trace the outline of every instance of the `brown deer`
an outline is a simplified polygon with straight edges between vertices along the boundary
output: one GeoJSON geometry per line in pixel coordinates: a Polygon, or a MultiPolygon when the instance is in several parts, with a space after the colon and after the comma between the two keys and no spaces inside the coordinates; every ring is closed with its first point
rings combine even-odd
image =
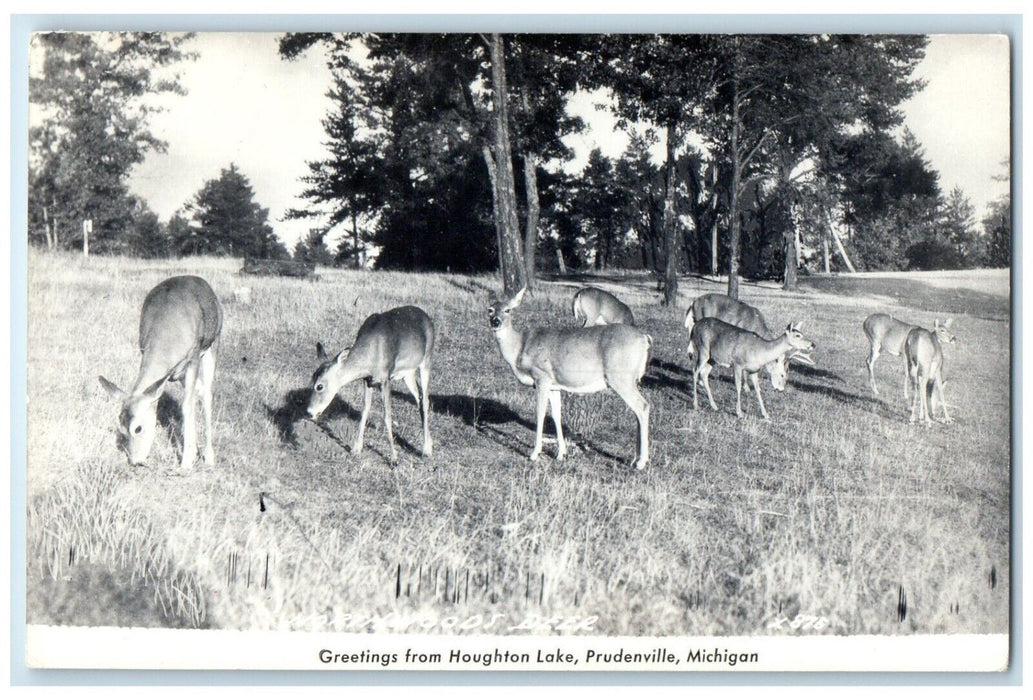
{"type": "MultiPolygon", "coordinates": [[[[754,333],[767,340],[772,339],[775,335],[758,309],[750,305],[722,294],[712,293],[697,297],[687,311],[684,320],[684,326],[690,333],[696,323],[706,318],[716,318],[731,325],[754,333]]],[[[811,356],[798,350],[794,350],[786,355],[781,355],[763,367],[769,375],[773,387],[780,391],[784,390],[787,378],[788,362],[793,361],[813,366],[815,363],[811,356]]],[[[749,391],[749,386],[744,387],[749,391]]]]}
{"type": "Polygon", "coordinates": [[[937,397],[942,408],[944,423],[951,423],[943,393],[944,381],[942,377],[943,358],[941,342],[953,343],[957,338],[949,332],[950,319],[943,323],[934,320],[934,330],[930,331],[922,328],[913,328],[908,332],[904,344],[907,376],[913,384],[914,394],[909,422],[913,423],[920,420],[929,426],[933,419],[932,415],[937,397]],[[931,411],[929,404],[930,382],[935,393],[931,411]]]}
{"type": "Polygon", "coordinates": [[[557,446],[557,461],[565,458],[567,450],[562,430],[561,405],[562,392],[581,394],[596,393],[612,388],[635,414],[638,421],[638,453],[634,462],[637,469],[643,469],[649,461],[648,427],[650,406],[640,392],[638,384],[646,370],[652,338],[636,328],[625,324],[594,326],[583,328],[535,328],[519,331],[513,327],[513,311],[520,306],[524,293],[523,289],[510,299],[503,301],[493,299],[489,306],[489,321],[502,355],[522,384],[535,387],[537,393],[536,438],[530,459],[535,462],[541,455],[546,408],[550,407],[556,428],[557,446]]]}
{"type": "Polygon", "coordinates": [[[357,435],[352,447],[353,454],[361,453],[364,446],[364,435],[371,406],[374,386],[380,385],[383,399],[385,428],[393,462],[397,460],[397,451],[393,435],[390,380],[401,379],[413,396],[421,416],[423,431],[422,455],[432,456],[432,442],[429,425],[430,410],[429,385],[432,352],[435,340],[434,323],[423,310],[414,306],[404,306],[369,316],[360,327],[353,345],[343,350],[330,360],[321,343],[317,343],[317,356],[321,363],[313,375],[308,414],[313,420],[317,419],[344,386],[358,379],[365,379],[362,410],[357,435]]]}
{"type": "Polygon", "coordinates": [[[572,312],[575,320],[581,323],[582,327],[620,324],[635,325],[634,317],[629,307],[612,294],[600,289],[592,287],[587,287],[578,291],[574,296],[572,302],[572,312]]]}
{"type": "Polygon", "coordinates": [[[221,306],[213,290],[205,280],[195,276],[176,276],[161,282],[146,295],[141,311],[139,330],[139,345],[142,357],[137,377],[128,393],[101,375],[100,383],[108,393],[123,402],[119,420],[120,444],[131,465],[142,465],[148,457],[156,432],[157,403],[170,380],[183,383],[182,416],[183,448],[180,465],[183,470],[191,468],[197,456],[196,411],[197,395],[201,397],[205,423],[205,444],[202,453],[205,462],[214,466],[212,411],[216,350],[214,346],[221,333],[223,316],[221,306]]]}
{"type": "MultiPolygon", "coordinates": [[[[737,394],[736,414],[742,418],[741,394],[744,381],[748,375],[756,392],[761,412],[765,420],[770,420],[762,398],[757,375],[762,368],[794,351],[809,351],[814,349],[814,343],[803,336],[799,329],[800,323],[791,323],[782,335],[772,340],[766,340],[756,333],[739,328],[716,318],[705,318],[694,325],[690,337],[690,353],[695,353],[695,362],[693,370],[693,407],[698,410],[698,381],[701,376],[712,408],[718,410],[709,385],[709,375],[713,364],[732,368],[737,394]]],[[[783,374],[781,382],[774,385],[781,392],[785,387],[785,379],[783,374]]]]}
{"type": "MultiPolygon", "coordinates": [[[[876,382],[874,367],[881,351],[896,357],[903,356],[905,342],[909,333],[918,326],[894,318],[884,313],[875,313],[868,316],[863,323],[863,329],[869,342],[870,348],[867,365],[871,387],[874,395],[879,394],[876,382]]],[[[948,319],[942,326],[943,332],[934,330],[938,335],[941,343],[951,342],[949,330],[952,321],[948,319]]],[[[910,381],[905,360],[903,391],[905,402],[909,399],[908,391],[910,381]]]]}

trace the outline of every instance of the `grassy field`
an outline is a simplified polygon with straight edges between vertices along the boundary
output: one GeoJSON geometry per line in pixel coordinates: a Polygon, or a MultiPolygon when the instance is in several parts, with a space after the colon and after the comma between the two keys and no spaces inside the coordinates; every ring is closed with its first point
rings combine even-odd
{"type": "MultiPolygon", "coordinates": [[[[533,443],[534,391],[519,385],[499,353],[486,321],[490,277],[321,270],[319,281],[239,277],[239,262],[223,260],[141,261],[30,253],[28,353],[28,609],[30,622],[291,630],[454,632],[457,620],[497,620],[470,631],[500,633],[524,620],[577,619],[597,634],[795,634],[784,620],[814,615],[824,634],[1006,632],[1009,594],[1009,308],[1007,275],[976,273],[977,284],[942,284],[935,276],[806,278],[796,293],[745,284],[742,298],[762,309],[773,326],[802,319],[818,367],[794,367],[784,394],[763,385],[771,423],[761,421],[754,397],[745,396],[746,418],[736,418],[729,371],[715,370],[713,384],[720,411],[692,410],[683,315],[692,298],[722,285],[686,278],[678,309],[664,309],[645,277],[598,281],[624,298],[655,343],[643,391],[651,406],[651,466],[633,470],[635,417],[613,393],[566,399],[564,425],[577,446],[565,462],[555,463],[553,442],[536,465],[526,459],[533,443]],[[215,465],[178,472],[176,402],[162,401],[163,428],[146,468],[129,468],[115,446],[116,405],[103,393],[96,375],[129,385],[139,364],[136,336],[140,302],[151,287],[169,275],[190,272],[207,277],[224,303],[225,321],[216,374],[215,465]],[[302,419],[318,339],[333,353],[349,343],[366,315],[413,302],[432,316],[439,330],[431,384],[434,457],[421,459],[418,411],[402,385],[395,386],[394,422],[402,458],[390,466],[377,396],[362,455],[347,452],[356,428],[361,389],[349,386],[327,412],[323,426],[302,419]],[[902,360],[884,356],[877,367],[882,396],[873,399],[867,385],[862,319],[877,309],[930,327],[938,309],[951,311],[958,342],[945,350],[946,393],[954,425],[910,426],[901,392],[902,360]],[[245,284],[254,290],[250,305],[234,303],[232,290],[245,284]]],[[[523,304],[516,324],[568,324],[573,282],[550,281],[523,304]]]]}

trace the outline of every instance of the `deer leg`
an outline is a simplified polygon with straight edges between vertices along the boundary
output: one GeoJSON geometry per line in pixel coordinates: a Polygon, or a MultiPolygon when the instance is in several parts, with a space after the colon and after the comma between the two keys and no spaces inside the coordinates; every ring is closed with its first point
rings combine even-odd
{"type": "Polygon", "coordinates": [[[537,393],[536,418],[536,432],[534,448],[529,458],[532,461],[537,461],[540,456],[542,449],[544,421],[549,399],[550,388],[546,384],[536,382],[537,393]]]}
{"type": "Polygon", "coordinates": [[[385,378],[381,385],[384,408],[384,417],[385,427],[391,455],[390,459],[392,463],[397,461],[397,451],[394,440],[392,422],[391,397],[390,379],[385,378]]]}
{"type": "Polygon", "coordinates": [[[939,401],[944,417],[943,422],[948,424],[953,422],[948,413],[946,404],[943,393],[943,380],[939,373],[937,373],[934,383],[934,387],[938,395],[939,401]]]}
{"type": "Polygon", "coordinates": [[[708,363],[704,363],[701,372],[703,379],[704,387],[706,390],[710,404],[713,410],[717,411],[718,408],[712,394],[709,382],[709,376],[713,366],[708,363]]]}
{"type": "Polygon", "coordinates": [[[736,413],[738,417],[743,417],[743,412],[741,402],[741,397],[743,378],[743,371],[737,366],[733,365],[733,374],[737,396],[737,400],[736,413]]]}
{"type": "Polygon", "coordinates": [[[919,373],[915,384],[916,400],[919,406],[919,422],[928,423],[927,404],[927,399],[928,383],[927,379],[923,374],[919,373]]]}
{"type": "MultiPolygon", "coordinates": [[[[426,421],[417,382],[416,374],[416,370],[412,371],[401,376],[401,377],[407,388],[413,397],[421,419],[421,425],[426,428],[426,421]]],[[[422,454],[426,455],[426,430],[424,436],[424,444],[422,454]]]]}
{"type": "Polygon", "coordinates": [[[696,362],[693,367],[693,376],[692,380],[693,396],[693,409],[698,411],[698,387],[700,380],[700,366],[699,362],[696,362]]]}
{"type": "Polygon", "coordinates": [[[914,382],[914,390],[911,402],[911,414],[909,419],[909,423],[914,423],[918,420],[920,413],[920,404],[917,372],[912,370],[909,365],[908,373],[906,376],[914,382]]]}
{"type": "Polygon", "coordinates": [[[357,455],[363,451],[364,443],[364,435],[371,407],[373,391],[372,383],[367,380],[363,386],[363,406],[358,431],[352,447],[352,452],[357,455]]]}
{"type": "Polygon", "coordinates": [[[561,392],[558,390],[549,391],[549,402],[553,421],[555,425],[557,441],[557,461],[561,461],[565,458],[567,451],[562,427],[561,408],[561,392]]]}
{"type": "Polygon", "coordinates": [[[638,453],[634,462],[636,469],[642,469],[648,464],[649,458],[649,422],[650,406],[640,392],[636,381],[619,379],[615,381],[610,381],[610,385],[635,414],[638,421],[638,453]]]}
{"type": "Polygon", "coordinates": [[[181,458],[181,469],[190,469],[193,465],[197,455],[196,420],[197,387],[199,367],[199,362],[193,361],[186,367],[183,380],[184,392],[181,409],[182,415],[183,450],[181,458]]]}
{"type": "Polygon", "coordinates": [[[879,353],[877,345],[873,344],[871,348],[867,363],[870,381],[870,385],[874,394],[877,395],[879,393],[877,388],[874,370],[874,365],[879,353]]]}
{"type": "Polygon", "coordinates": [[[198,390],[201,395],[205,424],[205,445],[202,452],[204,461],[210,466],[214,466],[215,460],[213,445],[213,391],[215,360],[215,348],[211,348],[201,355],[197,384],[198,390]]]}
{"type": "Polygon", "coordinates": [[[909,376],[909,362],[906,357],[905,362],[905,369],[903,387],[904,398],[906,404],[909,398],[908,392],[910,383],[909,376]]]}
{"type": "Polygon", "coordinates": [[[419,366],[419,377],[421,393],[421,416],[423,421],[424,441],[422,451],[423,455],[428,457],[432,455],[432,441],[429,424],[430,408],[429,388],[430,370],[430,365],[425,363],[419,366]]]}
{"type": "Polygon", "coordinates": [[[771,421],[767,412],[761,395],[758,377],[760,373],[754,373],[749,376],[756,392],[757,399],[759,404],[762,415],[764,420],[771,421]]]}

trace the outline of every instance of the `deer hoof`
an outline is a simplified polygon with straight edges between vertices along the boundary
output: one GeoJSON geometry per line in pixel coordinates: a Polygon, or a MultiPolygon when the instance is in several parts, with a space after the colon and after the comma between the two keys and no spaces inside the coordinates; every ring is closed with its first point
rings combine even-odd
{"type": "Polygon", "coordinates": [[[533,462],[537,462],[539,459],[540,455],[540,451],[533,451],[529,456],[529,460],[533,462]]]}

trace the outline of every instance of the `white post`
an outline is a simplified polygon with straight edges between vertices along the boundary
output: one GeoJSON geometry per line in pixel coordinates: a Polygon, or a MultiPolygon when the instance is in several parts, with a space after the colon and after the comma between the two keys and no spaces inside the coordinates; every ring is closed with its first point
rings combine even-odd
{"type": "Polygon", "coordinates": [[[88,257],[89,253],[89,233],[92,232],[93,225],[92,224],[92,219],[85,219],[82,224],[83,228],[83,253],[84,257],[88,257]]]}

